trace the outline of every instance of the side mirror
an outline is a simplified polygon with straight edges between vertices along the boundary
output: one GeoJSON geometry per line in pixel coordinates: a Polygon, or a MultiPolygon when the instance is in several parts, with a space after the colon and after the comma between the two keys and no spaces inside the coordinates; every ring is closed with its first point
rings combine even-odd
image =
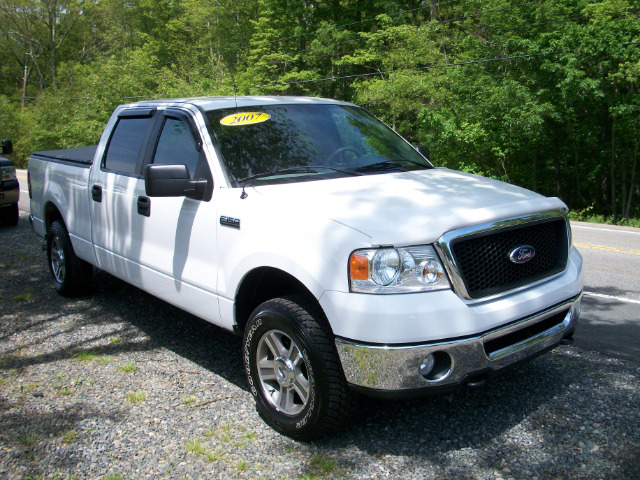
{"type": "Polygon", "coordinates": [[[206,190],[208,184],[207,180],[191,180],[187,166],[183,164],[175,165],[147,165],[144,170],[145,188],[146,194],[150,197],[187,197],[195,199],[202,199],[206,190]]]}
{"type": "Polygon", "coordinates": [[[13,148],[11,140],[6,139],[2,139],[2,154],[6,154],[7,155],[12,153],[13,152],[13,148]]]}
{"type": "Polygon", "coordinates": [[[429,147],[425,145],[419,145],[415,147],[418,152],[422,155],[429,160],[430,154],[429,147]]]}

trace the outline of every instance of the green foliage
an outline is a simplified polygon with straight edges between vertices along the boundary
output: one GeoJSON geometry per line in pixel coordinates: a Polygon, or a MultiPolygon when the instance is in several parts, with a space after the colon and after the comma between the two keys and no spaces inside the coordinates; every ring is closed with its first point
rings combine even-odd
{"type": "Polygon", "coordinates": [[[31,151],[96,144],[111,112],[118,104],[153,98],[208,95],[275,94],[324,96],[359,103],[374,112],[413,143],[429,145],[435,164],[501,179],[565,200],[573,209],[592,208],[594,214],[610,216],[617,222],[621,217],[638,217],[638,152],[640,144],[640,22],[638,0],[549,0],[515,3],[504,0],[455,2],[402,0],[394,2],[375,0],[317,2],[313,3],[278,0],[108,0],[79,4],[65,0],[38,11],[39,0],[6,0],[0,8],[0,136],[14,140],[16,162],[23,167],[31,151]],[[57,16],[56,31],[48,29],[48,12],[57,16]],[[26,64],[26,108],[21,107],[26,64]]]}

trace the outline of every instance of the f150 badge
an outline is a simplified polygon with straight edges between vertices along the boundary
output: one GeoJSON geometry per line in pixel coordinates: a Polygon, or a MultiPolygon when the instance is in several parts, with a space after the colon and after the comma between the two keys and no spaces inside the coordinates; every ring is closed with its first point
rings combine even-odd
{"type": "Polygon", "coordinates": [[[240,229],[240,219],[230,217],[226,216],[221,216],[220,219],[220,225],[225,226],[233,228],[240,229]]]}
{"type": "Polygon", "coordinates": [[[510,251],[509,256],[510,261],[516,264],[523,264],[533,259],[536,253],[535,248],[531,246],[527,245],[523,245],[516,247],[510,251]]]}

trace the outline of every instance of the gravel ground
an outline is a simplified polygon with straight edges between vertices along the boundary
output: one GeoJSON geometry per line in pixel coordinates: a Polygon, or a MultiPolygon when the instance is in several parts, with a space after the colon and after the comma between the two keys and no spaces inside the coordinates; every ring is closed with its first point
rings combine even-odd
{"type": "Polygon", "coordinates": [[[258,417],[243,374],[240,339],[100,272],[95,274],[92,295],[72,300],[59,297],[52,287],[41,242],[32,232],[24,214],[17,228],[0,228],[0,479],[143,479],[258,478],[275,479],[358,478],[428,479],[443,478],[482,479],[640,478],[640,364],[564,346],[487,383],[484,388],[410,401],[363,400],[359,415],[336,436],[310,444],[297,442],[273,432],[258,417]]]}

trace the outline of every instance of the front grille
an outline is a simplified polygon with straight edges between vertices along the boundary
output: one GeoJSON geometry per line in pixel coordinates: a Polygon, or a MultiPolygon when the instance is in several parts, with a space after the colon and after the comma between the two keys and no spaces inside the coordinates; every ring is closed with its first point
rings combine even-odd
{"type": "Polygon", "coordinates": [[[522,286],[561,272],[566,267],[568,252],[567,225],[563,217],[549,220],[512,226],[497,231],[492,230],[452,240],[450,246],[453,257],[469,297],[475,299],[499,293],[522,286]],[[515,248],[525,245],[535,248],[535,255],[530,261],[520,264],[513,263],[510,259],[510,254],[515,248]]]}

